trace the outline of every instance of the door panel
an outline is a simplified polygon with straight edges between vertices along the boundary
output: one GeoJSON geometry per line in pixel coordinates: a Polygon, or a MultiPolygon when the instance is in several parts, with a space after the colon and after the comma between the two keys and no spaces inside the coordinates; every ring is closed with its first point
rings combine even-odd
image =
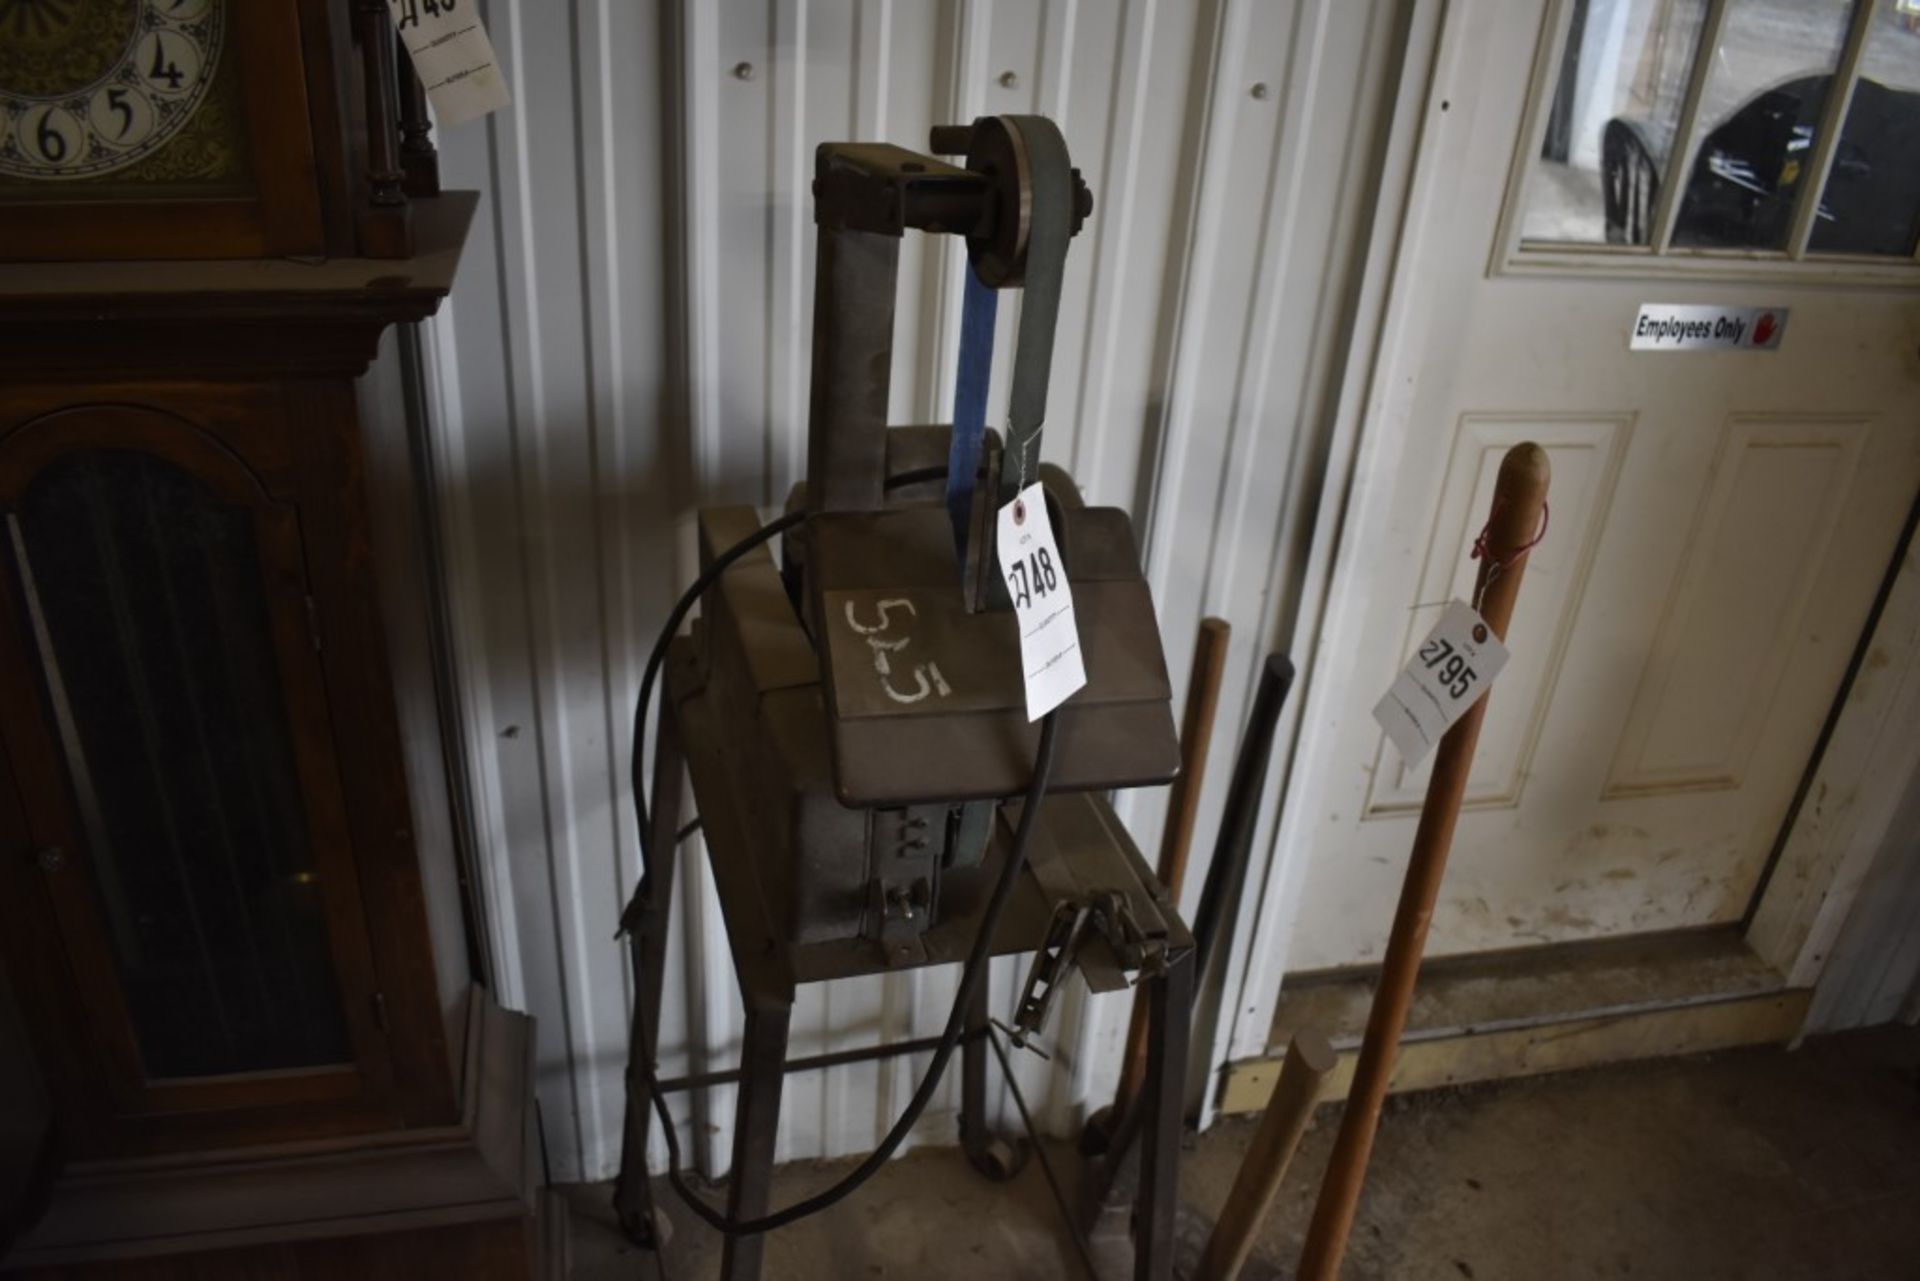
{"type": "Polygon", "coordinates": [[[1740,788],[1772,712],[1797,638],[1805,633],[1813,585],[1830,555],[1869,423],[1861,418],[1789,421],[1735,415],[1727,420],[1714,465],[1714,478],[1685,541],[1689,552],[1651,649],[1602,798],[1611,799],[1669,791],[1740,788]]]}
{"type": "Polygon", "coordinates": [[[270,497],[235,455],[189,422],[148,409],[108,406],[68,410],[22,425],[0,442],[0,504],[5,521],[6,656],[0,725],[23,786],[24,814],[77,988],[75,1013],[103,1054],[110,1093],[122,1118],[295,1105],[345,1114],[378,1112],[391,1088],[383,1037],[372,1024],[373,971],[311,634],[297,512],[270,497]]]}
{"type": "MultiPolygon", "coordinates": [[[[1516,609],[1516,627],[1547,642],[1515,653],[1500,678],[1503,694],[1525,711],[1486,724],[1469,779],[1465,804],[1478,808],[1517,807],[1538,745],[1539,735],[1583,595],[1595,545],[1605,523],[1632,428],[1631,414],[1607,416],[1468,415],[1459,424],[1419,588],[1420,606],[1410,611],[1400,662],[1410,657],[1448,599],[1470,600],[1477,569],[1470,552],[1490,504],[1499,464],[1507,449],[1527,439],[1542,445],[1549,453],[1555,477],[1547,533],[1529,561],[1527,589],[1516,609]]],[[[1418,811],[1431,772],[1432,756],[1409,769],[1382,734],[1376,749],[1367,818],[1418,811]]]]}
{"type": "MultiPolygon", "coordinates": [[[[1405,425],[1374,461],[1390,499],[1364,507],[1341,563],[1364,586],[1335,595],[1350,612],[1327,630],[1356,637],[1349,678],[1326,696],[1327,717],[1308,725],[1288,804],[1313,807],[1303,829],[1307,869],[1287,964],[1295,972],[1376,962],[1385,940],[1427,775],[1405,767],[1367,713],[1448,599],[1471,591],[1470,547],[1484,517],[1499,453],[1529,438],[1547,446],[1554,470],[1547,537],[1533,552],[1509,642],[1514,658],[1495,686],[1427,950],[1455,954],[1735,923],[1746,914],[1920,484],[1920,301],[1911,287],[1852,287],[1818,260],[1687,263],[1591,239],[1554,248],[1551,272],[1504,270],[1532,191],[1509,178],[1539,153],[1550,84],[1531,84],[1540,41],[1563,38],[1559,8],[1471,1],[1449,9],[1451,54],[1428,104],[1439,121],[1425,165],[1441,176],[1411,287],[1424,312],[1420,343],[1387,375],[1405,425]],[[1628,334],[1643,302],[1789,307],[1792,321],[1778,351],[1631,352],[1628,334]]],[[[1582,10],[1600,31],[1614,8],[1645,16],[1646,4],[1591,0],[1582,10]]],[[[1618,49],[1652,48],[1634,28],[1618,49]]]]}

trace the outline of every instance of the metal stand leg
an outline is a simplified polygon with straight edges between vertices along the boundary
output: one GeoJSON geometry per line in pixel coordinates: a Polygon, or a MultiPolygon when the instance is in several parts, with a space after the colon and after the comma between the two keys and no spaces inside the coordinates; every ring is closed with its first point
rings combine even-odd
{"type": "Polygon", "coordinates": [[[671,705],[663,699],[657,724],[648,845],[653,873],[644,889],[636,888],[637,921],[629,917],[629,953],[636,999],[625,1080],[626,1100],[621,1161],[613,1202],[623,1233],[638,1247],[660,1247],[647,1168],[647,1152],[654,1115],[646,1085],[646,1072],[656,1053],[666,943],[677,852],[675,837],[679,824],[684,761],[671,705]]]}
{"type": "MultiPolygon", "coordinates": [[[[748,999],[744,1038],[742,1072],[736,1107],[734,1146],[728,1198],[729,1217],[737,1220],[759,1217],[768,1212],[791,1010],[791,992],[785,1002],[748,999]]],[[[763,1235],[726,1237],[720,1272],[722,1281],[756,1281],[760,1277],[765,1244],[763,1235]]]]}
{"type": "Polygon", "coordinates": [[[985,1037],[989,1021],[989,982],[984,974],[969,1002],[966,1014],[965,1039],[962,1049],[962,1099],[959,1125],[962,1147],[971,1162],[978,1167],[988,1138],[985,1116],[986,1067],[987,1049],[985,1037]]]}
{"type": "Polygon", "coordinates": [[[968,1005],[962,1051],[962,1103],[959,1124],[963,1151],[976,1170],[996,1183],[1011,1180],[1023,1168],[1027,1154],[1024,1143],[1017,1147],[994,1132],[986,1120],[986,1093],[988,1065],[989,981],[984,974],[968,1005]]]}
{"type": "Polygon", "coordinates": [[[1195,965],[1189,956],[1174,963],[1151,989],[1151,1033],[1143,1102],[1149,1109],[1142,1126],[1140,1152],[1140,1183],[1135,1222],[1135,1281],[1171,1281],[1178,1196],[1177,1168],[1184,1101],[1184,1071],[1188,1056],[1195,965]]]}

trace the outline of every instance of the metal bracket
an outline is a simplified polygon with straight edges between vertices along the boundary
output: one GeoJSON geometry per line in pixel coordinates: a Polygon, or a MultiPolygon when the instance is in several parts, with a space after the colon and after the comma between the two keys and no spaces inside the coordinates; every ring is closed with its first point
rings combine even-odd
{"type": "Polygon", "coordinates": [[[869,845],[870,871],[865,933],[879,944],[889,967],[925,964],[927,959],[923,935],[933,921],[937,904],[941,863],[946,851],[947,811],[945,806],[920,806],[871,812],[869,845]]]}
{"type": "Polygon", "coordinates": [[[1042,1032],[1060,988],[1079,966],[1079,951],[1091,935],[1105,940],[1125,969],[1136,974],[1136,980],[1164,972],[1167,960],[1165,939],[1150,937],[1141,926],[1124,891],[1110,889],[1094,891],[1084,898],[1065,898],[1056,903],[1045,944],[1036,954],[1008,1038],[1019,1048],[1034,1048],[1028,1043],[1042,1032]]]}

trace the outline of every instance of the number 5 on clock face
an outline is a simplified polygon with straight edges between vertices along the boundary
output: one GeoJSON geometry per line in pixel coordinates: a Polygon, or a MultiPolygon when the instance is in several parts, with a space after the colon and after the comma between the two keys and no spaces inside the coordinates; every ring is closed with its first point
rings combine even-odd
{"type": "Polygon", "coordinates": [[[155,111],[150,99],[137,89],[122,85],[110,85],[98,90],[89,102],[88,121],[94,133],[107,147],[137,147],[150,135],[155,121],[155,111]]]}

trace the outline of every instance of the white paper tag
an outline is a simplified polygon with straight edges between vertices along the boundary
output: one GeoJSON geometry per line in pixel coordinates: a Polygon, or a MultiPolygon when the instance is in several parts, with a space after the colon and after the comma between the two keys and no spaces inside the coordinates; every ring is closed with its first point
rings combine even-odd
{"type": "Polygon", "coordinates": [[[1051,528],[1042,485],[1035,482],[998,510],[998,560],[1018,624],[1029,721],[1038,720],[1087,683],[1069,586],[1051,528]]]}
{"type": "Polygon", "coordinates": [[[478,0],[388,0],[396,29],[407,47],[440,127],[451,127],[479,117],[508,104],[511,99],[481,18],[478,0]]]}
{"type": "Polygon", "coordinates": [[[1509,652],[1473,608],[1457,599],[1448,605],[1445,612],[1372,712],[1409,767],[1418,764],[1446,732],[1474,704],[1507,662],[1509,652]]]}

